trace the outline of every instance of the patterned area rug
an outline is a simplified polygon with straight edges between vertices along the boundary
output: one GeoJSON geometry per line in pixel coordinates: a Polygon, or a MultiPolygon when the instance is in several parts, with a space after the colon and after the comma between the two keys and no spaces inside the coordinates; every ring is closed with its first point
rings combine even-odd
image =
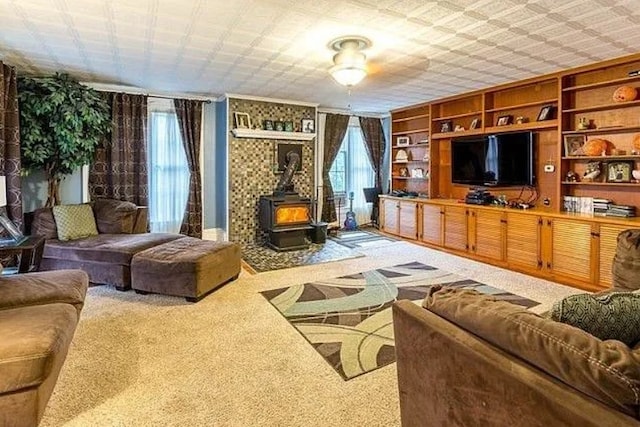
{"type": "Polygon", "coordinates": [[[348,248],[365,248],[383,246],[398,241],[398,240],[388,236],[380,234],[375,231],[361,230],[355,231],[344,231],[338,232],[337,236],[331,236],[328,238],[348,248]]]}
{"type": "Polygon", "coordinates": [[[309,283],[262,292],[265,297],[292,324],[344,379],[348,380],[386,365],[395,361],[391,306],[395,300],[406,299],[419,302],[423,300],[430,286],[436,284],[472,289],[529,308],[536,306],[538,302],[417,262],[373,270],[314,283],[309,283]]]}
{"type": "Polygon", "coordinates": [[[360,257],[364,255],[352,249],[345,247],[330,240],[323,244],[311,244],[308,249],[282,252],[279,252],[265,246],[253,245],[244,245],[242,251],[242,258],[251,273],[256,273],[305,265],[315,264],[360,257]]]}

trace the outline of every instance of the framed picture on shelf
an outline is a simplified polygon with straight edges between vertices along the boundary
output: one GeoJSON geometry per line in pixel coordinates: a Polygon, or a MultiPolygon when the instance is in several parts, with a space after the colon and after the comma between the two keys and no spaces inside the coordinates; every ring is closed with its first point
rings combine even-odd
{"type": "Polygon", "coordinates": [[[566,157],[575,156],[580,156],[584,155],[583,147],[586,141],[586,135],[582,134],[583,135],[564,135],[564,152],[566,157]]]}
{"type": "Polygon", "coordinates": [[[631,161],[616,161],[614,162],[608,162],[606,170],[607,170],[606,181],[616,183],[626,183],[631,182],[631,172],[635,163],[631,161]]]}
{"type": "Polygon", "coordinates": [[[477,129],[480,127],[481,123],[481,119],[479,118],[475,118],[471,121],[469,129],[477,129]]]}
{"type": "Polygon", "coordinates": [[[293,132],[294,130],[294,128],[293,121],[285,121],[284,124],[284,131],[287,132],[293,132]]]}
{"type": "Polygon", "coordinates": [[[398,146],[406,146],[410,144],[410,138],[406,136],[401,136],[403,137],[397,137],[396,144],[398,146]]]}
{"type": "Polygon", "coordinates": [[[401,167],[399,170],[400,176],[403,177],[408,177],[409,175],[409,173],[408,168],[404,167],[401,167]]]}
{"type": "Polygon", "coordinates": [[[250,116],[248,113],[238,112],[234,112],[235,125],[237,129],[252,129],[250,116]]]}
{"type": "Polygon", "coordinates": [[[416,168],[411,170],[411,177],[414,178],[424,178],[424,170],[421,168],[416,168]]]}
{"type": "Polygon", "coordinates": [[[499,116],[496,123],[496,126],[504,126],[509,125],[512,123],[513,117],[512,115],[502,115],[504,116],[499,116]]]}
{"type": "Polygon", "coordinates": [[[312,119],[302,119],[301,124],[303,133],[311,133],[315,132],[315,121],[312,119]]]}
{"type": "Polygon", "coordinates": [[[547,105],[542,107],[538,115],[537,120],[538,121],[543,121],[553,119],[553,115],[554,107],[553,105],[547,105]]]}
{"type": "Polygon", "coordinates": [[[273,131],[274,129],[273,121],[271,120],[264,120],[263,123],[263,128],[264,130],[273,131]]]}
{"type": "Polygon", "coordinates": [[[450,120],[444,120],[446,121],[442,121],[440,125],[440,132],[443,133],[449,132],[453,131],[453,122],[450,120]]]}

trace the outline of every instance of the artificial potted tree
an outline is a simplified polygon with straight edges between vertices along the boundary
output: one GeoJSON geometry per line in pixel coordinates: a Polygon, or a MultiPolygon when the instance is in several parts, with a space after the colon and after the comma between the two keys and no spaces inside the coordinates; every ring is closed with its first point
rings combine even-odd
{"type": "Polygon", "coordinates": [[[111,112],[107,101],[96,91],[79,83],[65,74],[56,74],[52,76],[40,78],[22,77],[18,79],[18,95],[20,115],[21,155],[23,169],[26,174],[34,170],[44,170],[48,181],[48,196],[45,206],[50,207],[60,203],[59,188],[60,180],[71,173],[76,169],[92,161],[97,147],[111,129],[111,112]]]}

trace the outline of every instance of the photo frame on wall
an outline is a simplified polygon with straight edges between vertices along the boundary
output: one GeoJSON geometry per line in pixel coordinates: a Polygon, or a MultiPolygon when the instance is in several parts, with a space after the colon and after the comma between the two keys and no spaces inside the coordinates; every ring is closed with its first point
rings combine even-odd
{"type": "Polygon", "coordinates": [[[252,129],[250,116],[248,113],[238,112],[234,112],[235,125],[237,129],[252,129]]]}

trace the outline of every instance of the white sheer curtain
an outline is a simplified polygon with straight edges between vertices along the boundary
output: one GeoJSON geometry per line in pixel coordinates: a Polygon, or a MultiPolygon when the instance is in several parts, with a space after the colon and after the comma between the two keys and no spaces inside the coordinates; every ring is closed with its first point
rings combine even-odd
{"type": "Polygon", "coordinates": [[[149,103],[149,148],[148,152],[149,188],[149,205],[150,227],[152,232],[178,233],[184,215],[188,194],[189,178],[190,174],[175,112],[171,100],[155,100],[149,103]]]}
{"type": "Polygon", "coordinates": [[[348,148],[347,185],[349,191],[354,193],[353,208],[356,218],[357,223],[360,225],[365,224],[370,222],[371,208],[371,204],[366,203],[364,195],[363,188],[374,187],[374,173],[365,148],[362,132],[359,126],[351,126],[350,124],[346,138],[348,141],[348,148]]]}

